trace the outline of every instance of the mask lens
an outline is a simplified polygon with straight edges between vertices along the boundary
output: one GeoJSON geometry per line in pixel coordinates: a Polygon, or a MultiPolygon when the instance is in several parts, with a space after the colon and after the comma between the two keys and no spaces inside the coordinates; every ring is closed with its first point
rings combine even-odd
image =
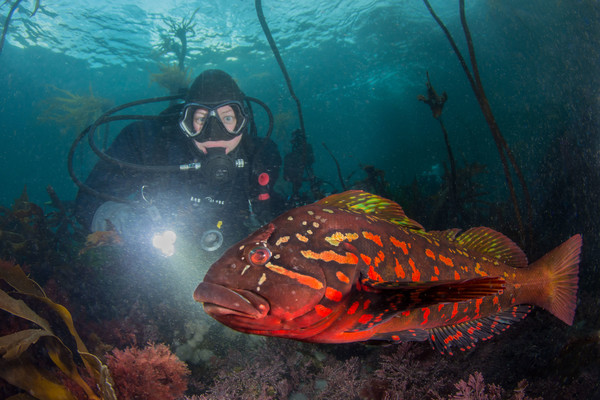
{"type": "Polygon", "coordinates": [[[180,122],[180,126],[184,132],[188,137],[195,137],[205,133],[207,127],[210,125],[209,120],[213,117],[229,134],[238,135],[247,124],[248,119],[247,115],[242,106],[239,102],[228,102],[213,107],[209,107],[194,103],[187,104],[181,114],[180,122]]]}

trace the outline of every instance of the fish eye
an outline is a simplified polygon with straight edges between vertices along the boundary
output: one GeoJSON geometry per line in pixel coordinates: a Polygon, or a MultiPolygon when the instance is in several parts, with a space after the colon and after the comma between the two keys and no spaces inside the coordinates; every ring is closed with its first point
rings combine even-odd
{"type": "Polygon", "coordinates": [[[252,264],[256,266],[261,266],[266,264],[270,260],[272,253],[268,248],[261,246],[252,249],[249,253],[249,259],[252,264]]]}

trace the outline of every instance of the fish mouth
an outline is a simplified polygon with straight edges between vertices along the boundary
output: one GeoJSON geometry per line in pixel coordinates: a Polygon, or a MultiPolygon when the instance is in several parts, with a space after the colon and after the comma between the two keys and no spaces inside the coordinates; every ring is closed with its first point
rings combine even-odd
{"type": "Polygon", "coordinates": [[[231,289],[221,285],[205,282],[201,282],[195,290],[194,295],[195,300],[204,304],[204,308],[207,313],[212,316],[221,316],[232,315],[255,319],[265,318],[270,309],[270,305],[266,299],[250,291],[241,289],[231,289]]]}

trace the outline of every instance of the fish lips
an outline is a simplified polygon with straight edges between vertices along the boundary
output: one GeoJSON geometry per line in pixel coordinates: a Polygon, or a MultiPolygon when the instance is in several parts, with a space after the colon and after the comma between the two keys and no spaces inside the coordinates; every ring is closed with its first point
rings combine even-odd
{"type": "Polygon", "coordinates": [[[270,305],[266,299],[250,291],[241,289],[231,289],[221,285],[207,282],[201,282],[194,292],[194,300],[204,303],[204,308],[207,313],[212,316],[221,316],[232,315],[256,319],[264,318],[268,313],[270,309],[270,305]]]}

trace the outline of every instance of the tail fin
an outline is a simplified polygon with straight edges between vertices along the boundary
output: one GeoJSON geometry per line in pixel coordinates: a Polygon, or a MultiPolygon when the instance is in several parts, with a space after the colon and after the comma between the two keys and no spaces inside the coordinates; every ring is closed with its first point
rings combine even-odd
{"type": "Polygon", "coordinates": [[[578,233],[554,249],[532,264],[532,268],[543,268],[543,274],[548,277],[548,282],[545,288],[545,299],[539,302],[539,305],[569,325],[573,324],[576,306],[576,297],[578,286],[578,277],[580,256],[582,243],[582,237],[578,233]]]}

